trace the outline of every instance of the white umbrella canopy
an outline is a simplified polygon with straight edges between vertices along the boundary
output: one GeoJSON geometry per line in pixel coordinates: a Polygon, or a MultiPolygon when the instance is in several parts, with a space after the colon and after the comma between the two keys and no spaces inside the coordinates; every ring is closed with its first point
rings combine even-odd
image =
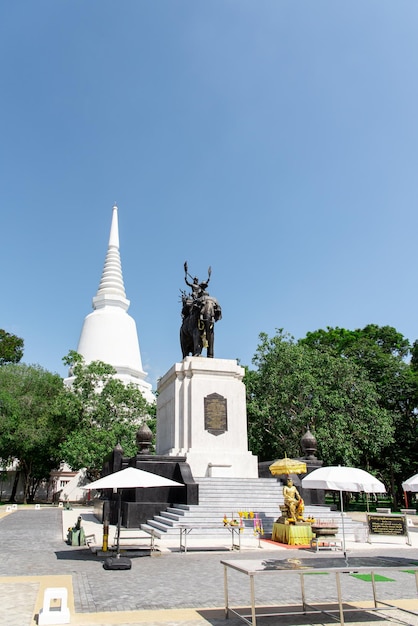
{"type": "Polygon", "coordinates": [[[123,489],[136,488],[165,487],[181,487],[183,484],[147,471],[136,469],[138,468],[129,467],[106,476],[90,483],[90,484],[83,486],[83,489],[91,490],[92,489],[111,489],[115,492],[119,492],[118,503],[117,543],[117,552],[116,557],[120,558],[120,540],[121,518],[121,493],[123,489]]]}
{"type": "Polygon", "coordinates": [[[313,489],[333,490],[344,491],[372,493],[385,493],[386,491],[384,484],[369,473],[362,469],[345,466],[330,466],[319,468],[313,471],[301,480],[302,487],[313,489]]]}
{"type": "Polygon", "coordinates": [[[406,481],[402,482],[403,491],[418,492],[418,474],[416,474],[411,477],[406,480],[406,481]]]}
{"type": "Polygon", "coordinates": [[[160,487],[171,486],[176,487],[183,486],[183,484],[156,474],[132,467],[129,467],[101,478],[83,487],[83,489],[114,489],[139,488],[160,487]]]}
{"type": "Polygon", "coordinates": [[[345,466],[329,466],[319,468],[313,471],[301,480],[301,484],[303,488],[311,489],[332,490],[336,490],[340,492],[340,501],[342,524],[343,551],[346,559],[346,547],[344,521],[343,500],[342,491],[354,492],[377,493],[385,493],[386,491],[384,484],[369,473],[362,469],[345,466]]]}

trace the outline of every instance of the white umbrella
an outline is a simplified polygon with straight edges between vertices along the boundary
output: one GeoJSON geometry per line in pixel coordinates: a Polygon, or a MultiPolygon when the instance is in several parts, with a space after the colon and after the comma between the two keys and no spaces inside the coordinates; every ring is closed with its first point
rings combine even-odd
{"type": "Polygon", "coordinates": [[[172,486],[174,487],[183,486],[183,484],[147,471],[142,470],[132,467],[115,472],[97,480],[83,487],[85,489],[114,489],[137,488],[172,486]]]}
{"type": "Polygon", "coordinates": [[[129,488],[173,487],[181,487],[183,484],[156,474],[132,467],[129,467],[122,470],[115,472],[97,480],[87,485],[83,486],[83,489],[93,490],[111,489],[115,492],[119,492],[118,513],[117,540],[117,557],[120,557],[119,542],[121,522],[121,490],[129,488]]]}
{"type": "Polygon", "coordinates": [[[344,555],[346,556],[344,521],[343,500],[342,491],[373,493],[385,493],[386,491],[384,484],[369,473],[362,469],[345,466],[329,466],[319,468],[315,470],[302,479],[301,484],[303,488],[311,489],[336,490],[340,492],[340,496],[342,523],[343,545],[344,555]]]}
{"type": "Polygon", "coordinates": [[[330,490],[347,491],[371,493],[385,493],[386,489],[383,483],[366,471],[361,469],[345,466],[330,466],[318,468],[302,479],[302,486],[308,488],[330,490]]]}
{"type": "Polygon", "coordinates": [[[418,474],[416,474],[411,477],[406,480],[406,481],[402,482],[403,491],[418,492],[418,474]]]}

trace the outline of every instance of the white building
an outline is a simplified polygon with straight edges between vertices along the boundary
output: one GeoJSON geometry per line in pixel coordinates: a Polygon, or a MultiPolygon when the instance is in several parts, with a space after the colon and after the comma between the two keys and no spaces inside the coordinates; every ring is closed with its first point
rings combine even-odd
{"type": "MultiPolygon", "coordinates": [[[[147,374],[143,370],[136,324],[134,319],[127,313],[130,303],[126,296],[123,278],[119,248],[118,206],[113,206],[111,226],[108,247],[101,279],[98,290],[92,301],[93,311],[87,315],[84,321],[78,345],[77,352],[83,357],[86,364],[99,360],[113,366],[116,371],[116,377],[126,384],[133,383],[139,388],[148,402],[155,402],[151,384],[146,381],[147,374]]],[[[74,379],[70,370],[69,377],[64,380],[65,384],[70,385],[74,379]]]]}

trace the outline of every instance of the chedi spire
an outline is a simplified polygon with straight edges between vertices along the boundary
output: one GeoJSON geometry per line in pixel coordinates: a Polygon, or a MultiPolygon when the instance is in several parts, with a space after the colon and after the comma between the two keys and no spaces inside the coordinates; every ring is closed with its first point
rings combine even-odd
{"type": "Polygon", "coordinates": [[[93,308],[98,309],[111,304],[122,308],[127,312],[130,302],[126,298],[124,283],[123,279],[119,247],[118,207],[114,205],[112,211],[112,219],[108,247],[101,279],[97,293],[93,300],[93,308]]]}
{"type": "MultiPolygon", "coordinates": [[[[82,355],[86,364],[98,360],[112,365],[116,370],[116,376],[126,384],[132,383],[139,387],[146,399],[150,402],[155,401],[151,385],[145,381],[147,374],[143,371],[137,331],[135,320],[127,313],[130,303],[126,296],[120,256],[119,243],[118,207],[114,205],[112,211],[112,219],[108,247],[101,278],[97,292],[93,299],[93,311],[85,317],[78,345],[77,352],[82,355]]],[[[71,379],[66,379],[65,383],[71,383],[71,379]]]]}

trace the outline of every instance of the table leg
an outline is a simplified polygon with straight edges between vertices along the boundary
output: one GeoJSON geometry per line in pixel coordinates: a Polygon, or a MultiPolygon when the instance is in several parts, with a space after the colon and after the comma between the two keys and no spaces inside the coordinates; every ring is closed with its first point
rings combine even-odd
{"type": "Polygon", "coordinates": [[[225,612],[225,619],[229,619],[229,607],[228,588],[228,582],[227,578],[228,576],[227,571],[227,567],[228,566],[224,565],[224,592],[225,612]]]}
{"type": "Polygon", "coordinates": [[[314,545],[315,547],[315,551],[318,552],[319,550],[319,538],[314,537],[314,538],[311,539],[310,543],[310,547],[312,550],[314,545]]]}
{"type": "Polygon", "coordinates": [[[372,588],[373,594],[374,606],[376,609],[378,605],[377,600],[376,583],[375,579],[375,575],[374,571],[371,571],[371,576],[372,588]]]}
{"type": "Polygon", "coordinates": [[[241,549],[241,535],[240,528],[238,527],[230,527],[232,544],[231,547],[232,550],[237,549],[239,552],[241,549]],[[238,537],[238,542],[236,543],[234,539],[235,535],[239,536],[238,537]]]}
{"type": "Polygon", "coordinates": [[[250,574],[250,580],[251,600],[251,610],[252,626],[256,626],[256,621],[255,602],[255,598],[254,579],[254,575],[250,574]]]}
{"type": "Polygon", "coordinates": [[[344,615],[342,602],[341,589],[341,585],[339,572],[336,572],[336,579],[337,593],[339,609],[340,618],[340,622],[341,626],[344,626],[344,615]]]}
{"type": "Polygon", "coordinates": [[[185,529],[180,528],[180,552],[184,551],[186,554],[187,550],[187,529],[183,528],[185,529]],[[183,540],[184,538],[184,542],[183,540]]]}
{"type": "Polygon", "coordinates": [[[305,593],[304,576],[303,574],[299,574],[300,578],[301,588],[301,593],[303,610],[306,611],[306,598],[305,593]]]}

